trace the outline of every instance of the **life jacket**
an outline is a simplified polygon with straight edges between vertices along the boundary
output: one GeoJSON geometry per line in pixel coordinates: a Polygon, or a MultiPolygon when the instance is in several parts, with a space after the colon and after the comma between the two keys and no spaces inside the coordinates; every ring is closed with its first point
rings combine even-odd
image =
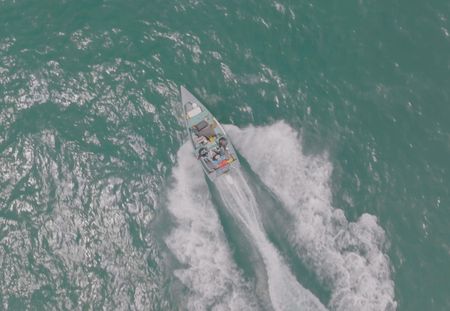
{"type": "Polygon", "coordinates": [[[225,166],[229,163],[228,160],[222,160],[219,164],[218,166],[221,168],[225,166]]]}

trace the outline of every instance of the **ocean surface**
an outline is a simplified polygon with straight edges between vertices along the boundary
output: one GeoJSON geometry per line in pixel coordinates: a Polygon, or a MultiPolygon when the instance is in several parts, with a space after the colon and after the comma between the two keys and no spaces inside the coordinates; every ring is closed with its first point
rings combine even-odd
{"type": "Polygon", "coordinates": [[[230,1],[205,0],[161,1],[76,0],[50,1],[0,0],[0,310],[332,310],[347,311],[382,310],[450,310],[450,2],[445,0],[341,1],[270,0],[230,1]],[[179,85],[185,85],[224,124],[240,156],[242,167],[214,183],[207,181],[187,142],[180,104],[179,85]]]}

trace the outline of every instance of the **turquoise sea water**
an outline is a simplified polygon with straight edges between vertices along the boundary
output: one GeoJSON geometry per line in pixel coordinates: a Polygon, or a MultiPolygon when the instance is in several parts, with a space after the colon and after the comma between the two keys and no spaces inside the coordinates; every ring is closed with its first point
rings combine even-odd
{"type": "Polygon", "coordinates": [[[2,0],[0,10],[0,310],[450,310],[450,3],[446,1],[333,1],[329,2],[287,1],[19,1],[2,0]],[[225,125],[241,157],[242,169],[215,185],[207,182],[186,141],[179,100],[179,85],[188,87],[225,125]]]}

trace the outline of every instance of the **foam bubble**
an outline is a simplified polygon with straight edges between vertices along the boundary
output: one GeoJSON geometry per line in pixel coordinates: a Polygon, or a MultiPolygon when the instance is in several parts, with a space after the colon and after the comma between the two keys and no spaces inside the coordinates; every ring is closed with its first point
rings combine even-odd
{"type": "Polygon", "coordinates": [[[201,169],[192,153],[192,147],[186,142],[178,152],[178,165],[174,170],[175,183],[169,195],[169,203],[168,207],[177,224],[175,228],[167,238],[166,242],[171,251],[186,268],[175,270],[175,275],[184,285],[190,289],[190,295],[187,300],[187,310],[248,310],[257,309],[255,298],[244,281],[236,265],[231,258],[231,252],[226,242],[224,233],[221,226],[218,215],[211,202],[208,188],[201,169]]]}
{"type": "Polygon", "coordinates": [[[342,210],[333,208],[329,182],[333,165],[323,156],[307,156],[302,153],[301,142],[296,131],[282,121],[269,126],[263,127],[248,127],[242,130],[234,126],[227,126],[227,130],[236,146],[262,180],[278,197],[295,220],[295,227],[290,236],[290,241],[294,246],[299,257],[308,264],[325,286],[330,287],[332,295],[328,306],[334,310],[395,310],[397,305],[394,299],[394,284],[390,277],[389,259],[383,252],[385,241],[385,233],[378,224],[375,216],[363,214],[356,223],[348,222],[342,210]]]}

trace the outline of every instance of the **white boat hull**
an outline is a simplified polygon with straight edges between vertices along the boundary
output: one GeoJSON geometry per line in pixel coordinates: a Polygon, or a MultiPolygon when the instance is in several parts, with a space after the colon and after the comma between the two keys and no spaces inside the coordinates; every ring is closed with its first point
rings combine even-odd
{"type": "Polygon", "coordinates": [[[180,90],[183,107],[184,119],[190,140],[194,148],[194,152],[201,165],[203,170],[210,180],[214,181],[215,179],[231,170],[240,166],[239,160],[236,152],[221,124],[217,120],[201,102],[185,88],[181,86],[180,90]]]}

